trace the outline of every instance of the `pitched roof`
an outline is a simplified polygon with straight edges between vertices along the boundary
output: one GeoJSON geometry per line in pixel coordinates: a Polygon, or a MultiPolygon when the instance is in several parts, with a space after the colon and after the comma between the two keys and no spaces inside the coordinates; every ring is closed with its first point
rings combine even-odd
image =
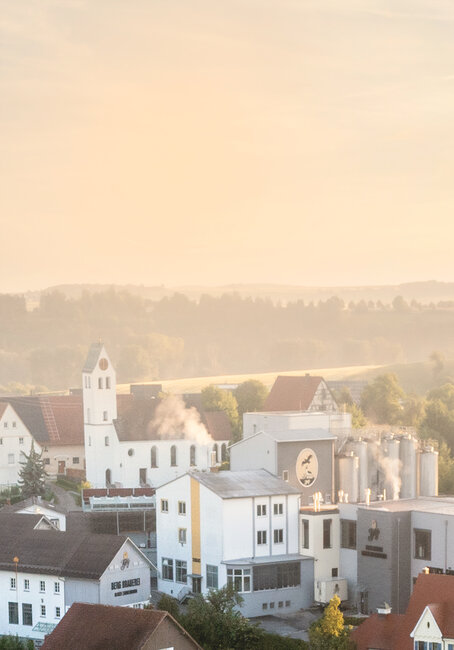
{"type": "Polygon", "coordinates": [[[18,570],[34,573],[45,573],[70,577],[97,579],[102,575],[127,538],[122,536],[89,534],[77,536],[70,532],[65,532],[46,530],[33,530],[30,524],[36,520],[37,515],[10,513],[0,514],[0,547],[2,551],[0,559],[0,570],[15,570],[13,559],[16,555],[19,559],[18,570]]]}
{"type": "Polygon", "coordinates": [[[83,369],[83,373],[91,373],[95,368],[99,358],[104,346],[101,342],[91,344],[83,369]]]}
{"type": "Polygon", "coordinates": [[[256,496],[266,496],[290,494],[301,494],[301,491],[295,488],[288,483],[270,473],[263,469],[258,470],[207,472],[192,472],[189,474],[206,487],[224,499],[249,497],[256,496]]]}
{"type": "Polygon", "coordinates": [[[28,498],[10,505],[5,505],[0,511],[0,515],[7,512],[14,512],[18,513],[23,509],[28,508],[31,506],[36,506],[39,508],[47,509],[58,513],[66,515],[68,511],[61,507],[55,505],[38,497],[30,497],[28,498]]]}
{"type": "Polygon", "coordinates": [[[9,403],[1,401],[3,402],[0,402],[0,418],[1,418],[5,411],[8,406],[8,404],[9,403]]]}
{"type": "Polygon", "coordinates": [[[275,381],[268,396],[265,401],[262,411],[303,411],[308,410],[318,388],[323,378],[309,375],[303,376],[278,376],[275,381]]]}
{"type": "Polygon", "coordinates": [[[211,437],[216,441],[229,441],[232,437],[232,428],[228,417],[226,413],[222,411],[201,411],[201,419],[211,437]]]}
{"type": "Polygon", "coordinates": [[[84,431],[82,395],[61,395],[59,396],[32,396],[8,397],[7,399],[31,434],[38,443],[50,445],[84,445],[84,431]]]}
{"type": "Polygon", "coordinates": [[[178,629],[185,638],[190,647],[191,642],[194,649],[203,650],[196,642],[173,618],[168,612],[156,610],[147,610],[80,603],[74,603],[54,630],[45,640],[42,650],[59,650],[71,647],[80,650],[103,650],[107,648],[111,650],[141,650],[152,637],[156,630],[165,626],[171,626],[178,629]]]}
{"type": "Polygon", "coordinates": [[[389,615],[385,617],[374,615],[352,632],[352,638],[356,643],[359,650],[374,647],[385,650],[413,650],[413,640],[410,636],[425,609],[428,605],[444,636],[450,638],[454,638],[454,576],[441,574],[419,574],[412,593],[405,615],[389,615]],[[377,645],[380,638],[383,643],[387,640],[388,645],[377,645]]]}

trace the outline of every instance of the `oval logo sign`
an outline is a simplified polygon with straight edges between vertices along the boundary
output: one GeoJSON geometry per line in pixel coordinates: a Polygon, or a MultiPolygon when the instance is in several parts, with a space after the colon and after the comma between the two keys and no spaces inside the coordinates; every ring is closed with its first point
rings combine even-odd
{"type": "Polygon", "coordinates": [[[298,455],[296,463],[296,476],[300,483],[305,487],[311,487],[317,478],[318,474],[318,461],[315,452],[309,448],[305,448],[298,455]]]}

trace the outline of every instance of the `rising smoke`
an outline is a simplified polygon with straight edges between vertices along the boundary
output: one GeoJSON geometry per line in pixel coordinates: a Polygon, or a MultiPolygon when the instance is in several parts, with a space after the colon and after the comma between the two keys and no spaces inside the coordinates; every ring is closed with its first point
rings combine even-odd
{"type": "Polygon", "coordinates": [[[181,397],[174,395],[169,395],[157,406],[153,420],[149,423],[149,431],[153,431],[160,439],[183,439],[190,440],[200,445],[211,445],[213,441],[206,428],[201,421],[199,413],[195,407],[187,408],[181,397]]]}

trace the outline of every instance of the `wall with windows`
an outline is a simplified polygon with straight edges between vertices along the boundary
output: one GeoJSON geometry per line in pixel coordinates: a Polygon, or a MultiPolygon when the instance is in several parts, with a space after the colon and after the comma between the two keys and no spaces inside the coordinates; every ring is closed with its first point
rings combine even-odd
{"type": "Polygon", "coordinates": [[[340,576],[346,578],[348,583],[348,599],[352,605],[357,604],[357,584],[358,580],[357,559],[357,512],[358,508],[356,504],[345,503],[339,503],[338,506],[340,518],[340,547],[339,564],[340,576]]]}
{"type": "Polygon", "coordinates": [[[65,613],[64,594],[64,581],[60,580],[57,576],[41,574],[23,573],[19,568],[17,574],[13,571],[0,571],[0,591],[2,598],[0,609],[0,635],[17,635],[21,637],[29,637],[37,639],[44,639],[44,633],[32,632],[32,628],[39,622],[57,625],[65,613]]]}
{"type": "Polygon", "coordinates": [[[309,555],[315,557],[314,579],[317,580],[328,578],[341,576],[339,567],[340,561],[340,532],[339,513],[338,509],[333,507],[329,509],[323,509],[317,512],[312,509],[307,508],[302,511],[300,515],[300,553],[304,555],[309,555]]]}
{"type": "Polygon", "coordinates": [[[454,515],[412,511],[411,549],[411,576],[416,577],[426,566],[444,569],[454,569],[454,515]]]}
{"type": "MultiPolygon", "coordinates": [[[[8,403],[0,419],[0,486],[4,486],[16,484],[18,479],[21,467],[20,463],[24,460],[24,453],[28,455],[33,441],[33,438],[27,428],[20,419],[11,405],[8,403]]],[[[35,442],[35,451],[40,452],[41,448],[39,444],[35,442]]]]}
{"type": "Polygon", "coordinates": [[[49,475],[54,476],[58,474],[66,474],[67,469],[76,470],[85,473],[85,450],[83,445],[53,445],[43,443],[43,459],[46,471],[49,475]]]}

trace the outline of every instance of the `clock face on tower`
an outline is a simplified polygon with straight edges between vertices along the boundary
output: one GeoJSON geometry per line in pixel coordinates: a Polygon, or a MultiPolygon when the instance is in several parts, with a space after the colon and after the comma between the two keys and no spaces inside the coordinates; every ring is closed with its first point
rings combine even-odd
{"type": "Polygon", "coordinates": [[[318,460],[314,451],[309,448],[305,448],[298,455],[296,463],[296,475],[299,482],[305,487],[311,487],[317,479],[318,473],[318,460]]]}
{"type": "Polygon", "coordinates": [[[107,370],[108,366],[108,362],[106,358],[101,358],[99,361],[99,368],[102,370],[107,370]]]}

